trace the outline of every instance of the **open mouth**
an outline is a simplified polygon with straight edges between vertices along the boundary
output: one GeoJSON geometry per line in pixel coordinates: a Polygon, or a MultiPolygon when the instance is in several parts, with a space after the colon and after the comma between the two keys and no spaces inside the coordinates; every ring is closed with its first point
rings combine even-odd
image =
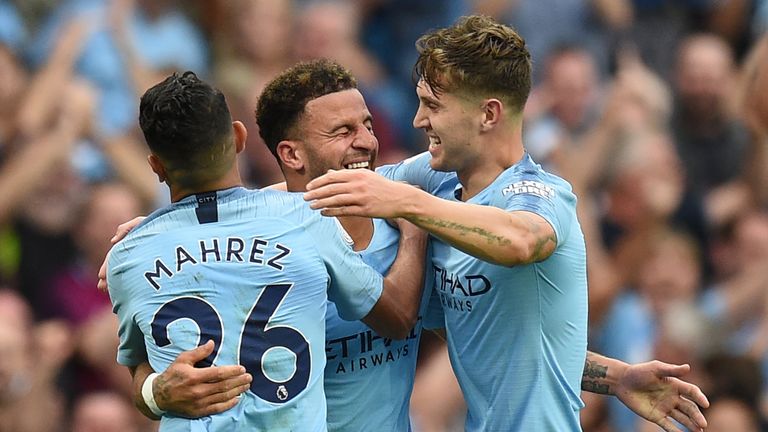
{"type": "Polygon", "coordinates": [[[432,147],[436,147],[441,145],[441,141],[438,137],[429,135],[431,136],[428,136],[429,140],[429,146],[432,147]]]}
{"type": "Polygon", "coordinates": [[[346,169],[352,169],[369,168],[369,161],[363,161],[361,162],[357,162],[344,165],[345,170],[346,169]]]}

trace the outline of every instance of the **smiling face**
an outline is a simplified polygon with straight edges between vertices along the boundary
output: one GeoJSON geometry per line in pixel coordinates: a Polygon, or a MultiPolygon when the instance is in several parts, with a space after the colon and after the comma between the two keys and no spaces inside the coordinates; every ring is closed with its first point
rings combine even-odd
{"type": "Polygon", "coordinates": [[[374,168],[378,149],[378,142],[373,132],[372,117],[360,92],[355,88],[325,95],[312,100],[307,103],[297,125],[301,137],[299,147],[303,152],[305,175],[308,181],[325,173],[330,169],[338,170],[343,169],[374,168]]]}
{"type": "MultiPolygon", "coordinates": [[[[479,156],[472,144],[477,127],[472,118],[482,114],[480,110],[474,108],[472,102],[467,99],[446,91],[441,92],[438,97],[422,79],[418,84],[416,90],[419,100],[419,106],[413,121],[413,127],[424,130],[429,140],[429,151],[432,156],[430,163],[432,168],[439,171],[460,171],[467,170],[478,160],[479,156]]],[[[481,105],[478,101],[477,106],[481,105]]]]}

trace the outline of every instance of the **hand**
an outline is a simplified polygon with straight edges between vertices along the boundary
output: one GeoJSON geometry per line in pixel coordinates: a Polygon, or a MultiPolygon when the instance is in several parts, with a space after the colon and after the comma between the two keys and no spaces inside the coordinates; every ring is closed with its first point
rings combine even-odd
{"type": "MultiPolygon", "coordinates": [[[[110,240],[111,244],[115,244],[121,240],[136,226],[143,221],[147,217],[139,216],[129,221],[119,225],[114,236],[110,240]]],[[[104,260],[98,272],[98,282],[97,286],[100,292],[108,292],[107,273],[107,267],[108,255],[104,260]]]]}
{"type": "Polygon", "coordinates": [[[214,346],[213,340],[192,350],[181,353],[171,365],[162,373],[158,375],[153,384],[153,391],[157,405],[160,409],[191,418],[196,418],[223,412],[235,406],[239,401],[239,395],[249,389],[252,378],[241,365],[195,368],[195,364],[204,359],[213,352],[214,346]]]}
{"type": "Polygon", "coordinates": [[[389,180],[371,171],[360,169],[358,170],[332,170],[308,183],[304,199],[311,202],[311,208],[320,209],[323,216],[360,216],[382,218],[396,218],[406,216],[407,204],[412,201],[414,193],[424,193],[410,185],[389,180]]]}
{"type": "Polygon", "coordinates": [[[706,420],[698,406],[705,408],[709,406],[707,398],[697,386],[678,379],[690,371],[690,365],[673,365],[657,361],[652,361],[645,363],[630,365],[619,379],[615,394],[623,403],[638,415],[658,425],[668,432],[682,432],[671,419],[675,420],[691,431],[703,431],[707,424],[706,420]]]}
{"type": "Polygon", "coordinates": [[[393,220],[388,220],[389,224],[395,226],[400,232],[400,239],[414,239],[420,241],[426,241],[428,237],[427,232],[410,222],[402,218],[398,218],[393,220]]]}

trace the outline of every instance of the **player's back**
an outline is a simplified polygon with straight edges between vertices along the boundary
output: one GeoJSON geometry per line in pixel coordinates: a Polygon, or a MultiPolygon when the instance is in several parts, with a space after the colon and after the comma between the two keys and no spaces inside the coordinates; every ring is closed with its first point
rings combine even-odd
{"type": "Polygon", "coordinates": [[[182,352],[212,339],[217,347],[204,365],[242,364],[254,378],[250,389],[235,408],[219,415],[192,420],[167,415],[162,419],[161,430],[323,431],[326,427],[322,375],[325,362],[324,347],[324,324],[329,273],[316,242],[328,243],[321,234],[336,229],[334,221],[313,213],[298,195],[267,191],[247,191],[241,187],[189,197],[152,215],[110,252],[109,281],[115,311],[120,319],[121,346],[118,356],[119,363],[131,366],[143,360],[142,346],[146,346],[149,361],[155,370],[162,371],[182,352]]]}

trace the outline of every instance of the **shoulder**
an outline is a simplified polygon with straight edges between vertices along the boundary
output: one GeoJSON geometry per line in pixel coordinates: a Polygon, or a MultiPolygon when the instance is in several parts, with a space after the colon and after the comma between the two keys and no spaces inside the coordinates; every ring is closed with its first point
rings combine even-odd
{"type": "Polygon", "coordinates": [[[546,171],[529,156],[525,155],[522,161],[504,171],[496,182],[496,185],[499,189],[502,197],[507,198],[517,195],[528,195],[537,196],[549,200],[556,200],[575,201],[571,184],[564,179],[556,175],[546,171]]]}

